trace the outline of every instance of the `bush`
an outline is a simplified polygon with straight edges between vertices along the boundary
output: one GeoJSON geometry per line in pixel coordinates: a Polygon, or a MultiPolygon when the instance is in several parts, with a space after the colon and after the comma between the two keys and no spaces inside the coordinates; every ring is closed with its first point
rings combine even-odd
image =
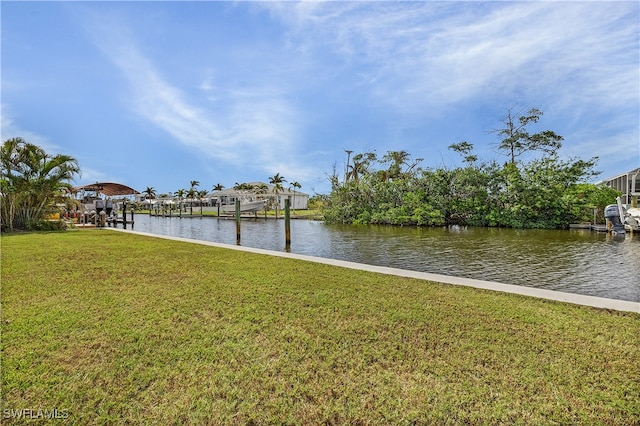
{"type": "Polygon", "coordinates": [[[29,222],[26,227],[28,230],[39,231],[62,231],[68,229],[67,223],[63,220],[41,220],[37,221],[29,222]]]}

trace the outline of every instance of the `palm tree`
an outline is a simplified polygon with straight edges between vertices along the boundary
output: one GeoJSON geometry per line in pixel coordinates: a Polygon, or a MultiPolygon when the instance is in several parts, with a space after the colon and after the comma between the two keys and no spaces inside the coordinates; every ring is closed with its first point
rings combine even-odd
{"type": "Polygon", "coordinates": [[[275,173],[277,174],[269,178],[269,183],[273,185],[274,185],[274,192],[279,192],[283,191],[282,183],[286,182],[286,180],[284,176],[280,176],[280,173],[275,173]]]}
{"type": "MultiPolygon", "coordinates": [[[[269,190],[267,185],[263,183],[259,183],[261,184],[254,185],[252,189],[255,193],[255,194],[259,194],[263,195],[268,193],[268,189],[269,190]]],[[[268,208],[267,204],[265,202],[264,208],[265,218],[268,208]]],[[[259,199],[257,196],[256,199],[259,199]]],[[[260,198],[261,199],[263,199],[264,198],[260,198]]]]}
{"type": "Polygon", "coordinates": [[[354,156],[347,175],[347,180],[351,179],[357,184],[360,177],[368,172],[372,162],[376,160],[377,157],[375,153],[370,152],[362,154],[361,153],[354,156]]]}
{"type": "Polygon", "coordinates": [[[388,177],[392,179],[402,177],[402,165],[408,165],[408,161],[411,155],[406,151],[402,150],[403,151],[388,151],[386,155],[382,159],[383,161],[391,163],[388,170],[388,177]]]}
{"type": "Polygon", "coordinates": [[[190,213],[192,216],[193,212],[193,201],[196,196],[197,192],[195,188],[193,187],[191,187],[187,192],[187,194],[186,195],[189,200],[190,208],[190,213]]]}
{"type": "Polygon", "coordinates": [[[185,196],[187,191],[184,189],[180,189],[175,192],[175,195],[178,199],[179,208],[180,216],[181,218],[182,208],[182,200],[183,200],[185,196]]]}
{"type": "Polygon", "coordinates": [[[295,181],[291,183],[291,187],[293,187],[294,188],[293,193],[293,200],[294,212],[295,210],[295,196],[296,192],[295,189],[299,189],[302,187],[300,183],[296,181],[295,181]]]}
{"type": "Polygon", "coordinates": [[[157,197],[161,200],[163,200],[162,205],[163,212],[165,212],[167,208],[166,206],[168,205],[169,213],[170,217],[171,216],[172,206],[172,201],[170,198],[173,196],[171,192],[167,193],[162,193],[157,197]]]}
{"type": "Polygon", "coordinates": [[[278,193],[283,191],[284,189],[282,185],[282,183],[286,182],[285,178],[278,173],[275,173],[277,174],[269,178],[269,183],[273,185],[274,185],[273,191],[276,195],[276,220],[278,216],[279,199],[278,201],[278,193]]]}
{"type": "MultiPolygon", "coordinates": [[[[214,185],[212,189],[212,191],[221,191],[225,188],[222,184],[218,183],[219,184],[214,185]]],[[[221,197],[216,197],[216,205],[220,206],[221,202],[221,197]]],[[[218,207],[218,211],[219,213],[219,208],[221,207],[218,207]]]]}
{"type": "Polygon", "coordinates": [[[3,143],[0,155],[0,161],[2,172],[0,180],[0,198],[2,225],[10,230],[19,227],[30,229],[55,207],[56,202],[62,201],[65,192],[70,191],[71,187],[70,182],[80,170],[77,160],[71,156],[59,154],[53,156],[46,153],[43,149],[20,138],[12,138],[3,143]]]}
{"type": "Polygon", "coordinates": [[[145,199],[155,199],[156,195],[156,190],[152,187],[147,187],[143,192],[144,195],[145,193],[145,199]]]}
{"type": "Polygon", "coordinates": [[[411,156],[407,151],[401,150],[403,151],[389,151],[383,156],[382,161],[390,164],[389,168],[385,171],[381,171],[381,175],[383,176],[385,181],[391,179],[404,178],[412,176],[413,170],[424,158],[417,158],[412,162],[410,163],[411,156]],[[403,165],[407,168],[403,171],[402,169],[403,165]]]}
{"type": "Polygon", "coordinates": [[[268,187],[266,184],[262,183],[255,185],[252,188],[253,191],[257,194],[266,194],[268,191],[268,187]]]}
{"type": "Polygon", "coordinates": [[[193,199],[196,198],[197,192],[195,187],[199,186],[199,181],[195,180],[193,180],[189,182],[191,186],[188,191],[187,195],[190,200],[190,213],[192,216],[193,212],[193,199]]]}
{"type": "Polygon", "coordinates": [[[206,196],[208,192],[209,191],[203,190],[201,190],[196,192],[196,196],[199,201],[200,207],[200,213],[202,217],[203,215],[203,210],[202,201],[206,196]]]}
{"type": "MultiPolygon", "coordinates": [[[[145,200],[155,199],[156,195],[156,190],[152,187],[148,187],[141,193],[145,194],[145,200]]],[[[150,201],[149,211],[149,215],[151,215],[152,209],[151,203],[150,201]]]]}
{"type": "Polygon", "coordinates": [[[238,183],[236,182],[233,188],[234,189],[237,191],[248,191],[253,190],[254,186],[248,183],[238,183]]]}

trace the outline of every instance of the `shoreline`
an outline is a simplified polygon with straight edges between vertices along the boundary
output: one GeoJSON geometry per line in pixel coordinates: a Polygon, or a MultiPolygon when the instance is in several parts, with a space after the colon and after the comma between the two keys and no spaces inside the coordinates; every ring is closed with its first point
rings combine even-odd
{"type": "Polygon", "coordinates": [[[171,236],[161,235],[138,231],[115,228],[102,228],[115,231],[135,234],[145,236],[197,244],[278,257],[301,260],[351,269],[360,270],[442,283],[521,295],[603,309],[607,309],[627,312],[640,313],[640,302],[635,302],[549,290],[481,280],[443,275],[395,268],[378,266],[340,260],[262,249],[171,236]]]}

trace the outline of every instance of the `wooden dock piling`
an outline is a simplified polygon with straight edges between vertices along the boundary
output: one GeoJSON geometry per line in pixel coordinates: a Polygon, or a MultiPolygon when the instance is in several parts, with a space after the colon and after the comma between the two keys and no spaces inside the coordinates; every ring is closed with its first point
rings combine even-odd
{"type": "Polygon", "coordinates": [[[240,200],[236,198],[235,203],[235,208],[236,230],[236,239],[237,245],[240,245],[241,239],[241,215],[240,200]]]}
{"type": "Polygon", "coordinates": [[[291,244],[291,240],[290,219],[290,202],[291,202],[290,198],[288,198],[284,200],[285,202],[284,206],[285,214],[284,212],[285,228],[285,248],[289,248],[291,244]]]}

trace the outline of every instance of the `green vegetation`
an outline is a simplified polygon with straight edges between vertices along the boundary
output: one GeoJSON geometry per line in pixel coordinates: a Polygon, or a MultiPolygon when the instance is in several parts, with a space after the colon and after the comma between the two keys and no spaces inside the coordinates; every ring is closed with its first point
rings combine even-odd
{"type": "Polygon", "coordinates": [[[333,267],[325,265],[101,230],[13,235],[2,236],[2,416],[14,409],[57,410],[67,415],[66,424],[484,424],[640,424],[640,316],[492,292],[333,267]]]}
{"type": "MultiPolygon", "coordinates": [[[[55,226],[45,221],[46,216],[52,213],[61,211],[55,204],[71,202],[64,195],[66,190],[71,188],[70,182],[80,171],[77,161],[68,155],[49,155],[42,148],[27,142],[21,138],[14,138],[5,140],[0,150],[0,222],[2,231],[11,231],[15,229],[50,229],[55,226]]],[[[60,226],[59,222],[55,225],[60,226]]]]}
{"type": "Polygon", "coordinates": [[[533,108],[521,117],[514,117],[510,110],[503,122],[505,127],[495,131],[501,139],[497,146],[510,160],[501,166],[495,161],[481,163],[473,152],[473,145],[464,141],[448,147],[461,155],[465,166],[456,168],[423,169],[417,166],[423,159],[411,160],[410,154],[405,151],[390,151],[380,159],[375,152],[360,153],[351,157],[352,151],[347,151],[347,170],[343,180],[335,171],[330,178],[332,189],[324,204],[324,215],[327,222],[432,226],[459,225],[529,228],[567,228],[571,223],[592,221],[594,208],[601,212],[607,204],[614,202],[618,192],[605,186],[584,183],[598,174],[594,169],[597,158],[586,161],[578,159],[561,160],[556,153],[561,146],[562,137],[548,130],[531,134],[526,127],[537,122],[543,113],[533,108]],[[536,153],[543,153],[541,158],[536,158],[536,153]]]}
{"type": "Polygon", "coordinates": [[[277,218],[279,206],[278,198],[277,194],[285,190],[282,184],[286,182],[286,179],[278,173],[269,179],[270,184],[274,185],[273,192],[276,196],[270,200],[273,208],[275,207],[276,214],[276,218],[277,218]]]}

